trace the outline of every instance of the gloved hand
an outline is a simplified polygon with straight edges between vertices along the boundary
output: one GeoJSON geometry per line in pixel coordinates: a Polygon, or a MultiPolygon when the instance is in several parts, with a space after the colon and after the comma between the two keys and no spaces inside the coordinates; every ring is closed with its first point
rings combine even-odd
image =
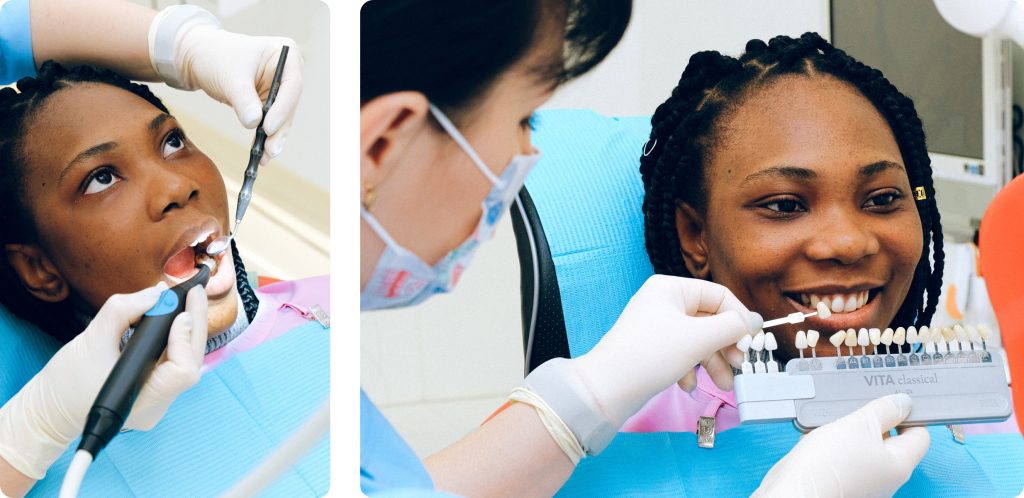
{"type": "Polygon", "coordinates": [[[905,394],[895,394],[879,398],[850,414],[810,432],[781,460],[770,469],[754,496],[831,496],[858,497],[891,496],[908,480],[913,470],[927,452],[930,442],[929,432],[923,427],[905,428],[898,436],[882,437],[911,414],[912,398],[905,394]]]}
{"type": "MultiPolygon", "coordinates": [[[[181,26],[179,36],[174,37],[173,56],[173,74],[166,74],[156,65],[157,73],[173,86],[189,90],[201,89],[216,100],[232,106],[240,122],[247,128],[253,129],[258,125],[262,116],[263,101],[268,96],[282,46],[286,44],[290,47],[276,100],[267,114],[263,127],[268,136],[263,162],[278,155],[283,149],[302,89],[303,58],[295,42],[291,38],[241,35],[220,29],[211,16],[205,19],[193,20],[181,26]]],[[[161,22],[174,22],[174,16],[168,16],[162,11],[154,20],[150,30],[152,39],[159,30],[161,22]]],[[[151,58],[155,58],[154,46],[151,41],[151,58]]]]}
{"type": "Polygon", "coordinates": [[[709,281],[661,275],[651,276],[632,298],[613,327],[591,351],[573,360],[555,359],[540,366],[526,378],[526,386],[545,400],[573,432],[588,453],[597,454],[611,439],[623,423],[655,395],[677,381],[691,390],[696,381],[692,376],[695,365],[702,362],[719,387],[732,388],[732,371],[729,364],[740,365],[743,356],[734,346],[743,335],[755,332],[763,324],[760,315],[751,312],[725,287],[709,281]]]}
{"type": "MultiPolygon", "coordinates": [[[[0,456],[21,473],[35,480],[43,478],[47,469],[82,432],[89,410],[99,391],[120,355],[120,340],[125,330],[155,304],[161,291],[168,287],[162,284],[132,294],[114,295],[103,305],[87,328],[58,351],[43,368],[9,401],[0,409],[0,456]]],[[[197,286],[187,294],[186,311],[175,318],[170,331],[168,346],[142,390],[123,428],[147,430],[155,426],[174,399],[197,382],[207,339],[207,297],[202,287],[197,286]]]]}

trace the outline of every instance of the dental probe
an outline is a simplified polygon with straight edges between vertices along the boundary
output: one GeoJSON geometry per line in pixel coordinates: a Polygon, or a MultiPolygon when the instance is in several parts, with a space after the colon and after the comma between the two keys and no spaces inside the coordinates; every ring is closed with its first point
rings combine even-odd
{"type": "Polygon", "coordinates": [[[121,430],[142,388],[168,344],[168,337],[173,320],[184,310],[188,291],[197,286],[205,286],[217,264],[214,258],[206,258],[196,267],[200,270],[195,276],[162,292],[154,306],[144,314],[136,326],[121,355],[106,380],[89,412],[80,443],[62,485],[60,497],[74,496],[89,465],[99,453],[121,430]]]}
{"type": "Polygon", "coordinates": [[[828,318],[832,315],[832,311],[823,302],[819,302],[816,307],[817,311],[809,313],[795,312],[781,318],[765,321],[761,328],[765,329],[776,326],[786,324],[795,324],[803,322],[808,317],[815,316],[819,316],[824,319],[828,318]]]}
{"type": "Polygon", "coordinates": [[[234,226],[229,236],[220,236],[209,244],[206,249],[207,254],[212,255],[219,254],[228,248],[230,240],[237,234],[242,220],[251,199],[253,186],[256,179],[258,167],[263,155],[263,150],[267,135],[263,127],[263,121],[274,102],[278,93],[289,48],[286,44],[282,47],[277,66],[267,99],[263,106],[262,111],[263,116],[257,128],[256,135],[250,153],[249,162],[244,174],[243,184],[238,196],[235,215],[234,226]]]}

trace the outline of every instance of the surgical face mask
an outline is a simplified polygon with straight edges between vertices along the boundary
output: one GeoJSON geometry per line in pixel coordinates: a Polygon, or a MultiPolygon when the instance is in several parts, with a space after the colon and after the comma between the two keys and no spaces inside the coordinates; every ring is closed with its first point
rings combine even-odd
{"type": "Polygon", "coordinates": [[[448,292],[455,286],[479,245],[492,237],[497,223],[522,187],[526,177],[542,154],[535,149],[531,155],[515,155],[500,177],[494,175],[458,130],[439,109],[431,104],[430,111],[445,130],[472,160],[479,170],[493,185],[482,205],[482,216],[475,229],[468,239],[450,252],[432,267],[412,252],[398,244],[365,208],[361,208],[361,216],[374,231],[385,243],[386,247],[371,276],[361,294],[361,310],[368,310],[400,307],[418,304],[434,294],[448,292]]]}

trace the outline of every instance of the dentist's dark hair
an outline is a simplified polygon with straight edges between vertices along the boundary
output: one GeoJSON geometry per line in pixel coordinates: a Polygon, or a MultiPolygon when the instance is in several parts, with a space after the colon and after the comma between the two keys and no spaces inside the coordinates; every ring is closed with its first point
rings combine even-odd
{"type": "Polygon", "coordinates": [[[647,252],[656,273],[690,277],[680,250],[675,221],[676,208],[684,202],[703,214],[706,209],[706,168],[709,155],[723,132],[718,121],[756,91],[784,75],[828,75],[850,84],[868,99],[887,122],[899,146],[911,186],[924,188],[926,199],[915,202],[922,226],[923,253],[917,265],[910,290],[892,322],[891,327],[929,324],[934,314],[941,289],[944,257],[942,234],[923,128],[912,101],[893,86],[881,72],[854,59],[815,33],[807,33],[796,39],[785,36],[773,37],[768,43],[755,39],[747,42],[745,53],[737,59],[714,51],[701,52],[692,56],[671,96],[657,108],[652,118],[651,146],[640,159],[640,170],[645,191],[643,206],[647,252]]]}
{"type": "MultiPolygon", "coordinates": [[[[134,83],[112,71],[90,66],[78,66],[70,70],[53,61],[46,61],[40,66],[37,77],[26,77],[18,80],[14,88],[0,88],[0,197],[6,204],[0,212],[0,249],[9,244],[38,243],[37,225],[46,220],[35,220],[24,193],[26,159],[23,155],[23,138],[31,133],[28,127],[32,118],[42,110],[46,101],[61,90],[83,84],[107,84],[130,92],[142,98],[161,111],[170,114],[166,106],[145,85],[134,83]]],[[[83,330],[83,316],[77,316],[72,301],[74,297],[55,303],[40,300],[26,290],[20,278],[4,256],[0,261],[0,303],[17,316],[39,327],[45,332],[62,342],[68,342],[83,330]]],[[[242,262],[235,249],[234,258],[238,288],[250,323],[255,315],[258,303],[249,284],[242,262]]],[[[58,108],[48,112],[61,112],[58,108]]]]}
{"type": "Polygon", "coordinates": [[[361,104],[391,92],[414,91],[422,93],[433,103],[444,110],[458,123],[460,112],[475,103],[500,74],[522,58],[551,28],[564,26],[563,50],[560,55],[537,69],[538,78],[559,84],[587,72],[604,59],[622,37],[631,15],[632,0],[371,0],[362,6],[360,17],[361,46],[360,75],[361,104]]]}

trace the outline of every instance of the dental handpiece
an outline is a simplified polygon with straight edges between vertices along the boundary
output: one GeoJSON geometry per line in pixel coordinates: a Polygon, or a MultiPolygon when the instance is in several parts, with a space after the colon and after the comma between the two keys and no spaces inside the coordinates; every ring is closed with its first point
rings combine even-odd
{"type": "Polygon", "coordinates": [[[78,449],[88,451],[94,458],[118,434],[127,418],[145,382],[149,377],[168,343],[168,338],[172,322],[185,308],[187,292],[196,286],[206,286],[216,261],[210,258],[197,266],[199,272],[188,280],[163,291],[156,303],[138,322],[121,355],[98,394],[88,416],[78,449]]]}
{"type": "Polygon", "coordinates": [[[242,188],[239,193],[236,207],[235,222],[231,236],[236,234],[251,199],[253,186],[256,179],[258,167],[264,152],[264,146],[267,136],[263,128],[263,120],[276,99],[287,57],[289,47],[283,45],[267,99],[263,106],[262,111],[263,116],[258,126],[250,154],[249,162],[245,171],[242,188]]]}

